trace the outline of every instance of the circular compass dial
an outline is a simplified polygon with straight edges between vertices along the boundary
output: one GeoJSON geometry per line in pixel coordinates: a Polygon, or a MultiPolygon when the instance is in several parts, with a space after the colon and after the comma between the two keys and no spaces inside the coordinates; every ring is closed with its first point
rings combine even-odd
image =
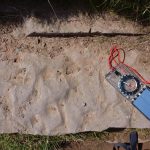
{"type": "Polygon", "coordinates": [[[125,75],[123,76],[122,76],[120,81],[119,82],[119,88],[122,94],[127,95],[125,96],[130,96],[135,94],[139,91],[141,84],[140,86],[140,82],[139,79],[135,77],[132,75],[125,75]]]}

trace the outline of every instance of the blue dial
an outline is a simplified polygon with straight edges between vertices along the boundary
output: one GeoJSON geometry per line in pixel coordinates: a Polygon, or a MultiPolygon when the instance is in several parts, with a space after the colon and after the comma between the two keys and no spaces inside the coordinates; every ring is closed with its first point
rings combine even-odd
{"type": "Polygon", "coordinates": [[[136,94],[139,90],[141,86],[139,79],[132,75],[123,75],[120,80],[118,86],[122,94],[126,96],[131,96],[136,94]]]}

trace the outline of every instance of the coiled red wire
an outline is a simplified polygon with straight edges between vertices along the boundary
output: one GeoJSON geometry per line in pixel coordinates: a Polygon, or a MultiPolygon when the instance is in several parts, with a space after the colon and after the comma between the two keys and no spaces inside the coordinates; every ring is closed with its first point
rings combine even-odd
{"type": "Polygon", "coordinates": [[[122,63],[123,64],[132,70],[141,80],[144,84],[150,84],[150,81],[145,80],[144,78],[137,70],[130,66],[124,63],[125,61],[125,51],[123,49],[119,48],[116,47],[118,46],[115,46],[110,49],[110,54],[108,59],[108,63],[110,70],[114,70],[118,64],[122,63]],[[121,50],[123,54],[123,58],[121,58],[121,50]]]}

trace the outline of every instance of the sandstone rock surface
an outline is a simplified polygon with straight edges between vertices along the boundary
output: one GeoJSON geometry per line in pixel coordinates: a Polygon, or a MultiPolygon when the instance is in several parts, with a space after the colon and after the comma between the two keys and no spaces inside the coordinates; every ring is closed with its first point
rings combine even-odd
{"type": "MultiPolygon", "coordinates": [[[[150,122],[140,113],[135,109],[112,87],[109,84],[105,79],[105,75],[108,71],[106,59],[99,61],[98,57],[102,54],[97,55],[97,51],[92,51],[88,49],[81,50],[77,49],[72,50],[66,49],[63,54],[61,54],[52,59],[50,59],[44,56],[39,56],[33,53],[28,53],[20,52],[17,57],[17,62],[14,63],[6,61],[0,62],[0,132],[3,133],[21,132],[25,133],[51,135],[89,131],[101,131],[111,127],[127,127],[150,128],[150,122]]],[[[131,59],[133,64],[137,61],[138,53],[132,51],[127,55],[130,55],[129,59],[131,59]]],[[[106,53],[102,53],[105,58],[106,53]]]]}

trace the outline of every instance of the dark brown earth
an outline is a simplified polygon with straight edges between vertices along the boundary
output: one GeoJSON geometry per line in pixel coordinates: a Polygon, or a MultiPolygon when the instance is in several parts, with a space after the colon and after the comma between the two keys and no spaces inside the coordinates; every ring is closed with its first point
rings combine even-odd
{"type": "MultiPolygon", "coordinates": [[[[96,141],[91,141],[77,142],[73,142],[68,144],[64,146],[65,147],[60,149],[62,150],[112,150],[113,148],[113,146],[114,144],[103,142],[98,141],[94,140],[96,141]]],[[[145,142],[147,143],[139,143],[137,147],[140,148],[137,150],[150,150],[150,142],[145,142]]],[[[120,148],[120,150],[125,150],[122,148],[120,148]]]]}

